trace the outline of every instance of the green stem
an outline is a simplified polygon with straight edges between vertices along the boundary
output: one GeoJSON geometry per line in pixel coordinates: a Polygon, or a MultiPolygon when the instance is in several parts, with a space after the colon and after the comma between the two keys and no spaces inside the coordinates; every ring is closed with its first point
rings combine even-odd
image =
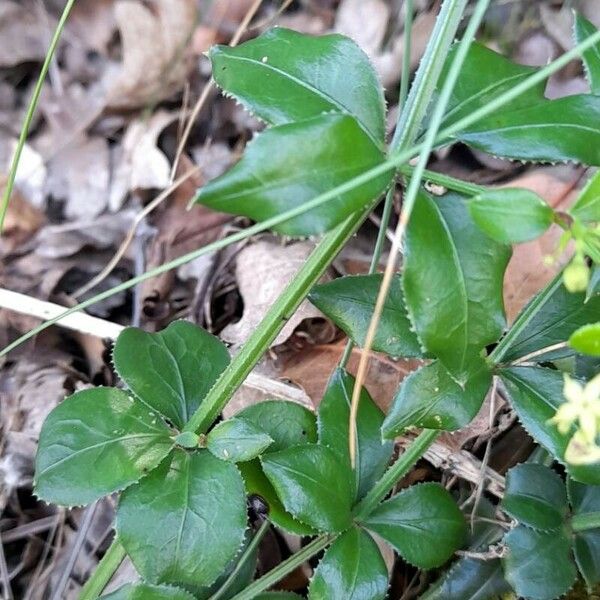
{"type": "Polygon", "coordinates": [[[218,600],[226,593],[228,589],[235,580],[237,576],[247,561],[254,553],[270,526],[270,521],[266,518],[254,536],[252,540],[238,560],[236,566],[219,589],[208,600],[218,600]]]}
{"type": "Polygon", "coordinates": [[[413,0],[404,0],[404,30],[403,55],[400,90],[398,105],[398,110],[403,110],[405,105],[407,96],[410,76],[411,51],[412,41],[412,30],[414,14],[413,0]]]}
{"type": "Polygon", "coordinates": [[[13,190],[17,171],[23,149],[27,139],[35,111],[38,103],[42,88],[63,30],[75,0],[68,0],[63,10],[59,21],[53,35],[32,95],[11,164],[5,189],[3,193],[2,202],[0,209],[0,236],[2,232],[8,207],[13,190]]]}
{"type": "Polygon", "coordinates": [[[419,436],[408,446],[404,452],[398,459],[386,472],[368,493],[356,506],[354,510],[355,518],[359,521],[366,518],[389,492],[401,477],[403,477],[415,464],[441,433],[441,431],[435,430],[423,430],[419,436]]]}
{"type": "Polygon", "coordinates": [[[266,574],[249,585],[246,589],[234,596],[231,600],[252,600],[255,596],[268,589],[298,567],[327,547],[336,537],[328,535],[324,535],[316,538],[301,550],[293,555],[266,574]]]}
{"type": "MultiPolygon", "coordinates": [[[[423,179],[446,188],[463,194],[468,196],[472,196],[480,194],[486,191],[487,187],[468,182],[446,175],[426,169],[423,172],[423,179]]],[[[399,172],[411,178],[416,167],[405,164],[399,168],[399,172]]]]}
{"type": "Polygon", "coordinates": [[[111,544],[90,578],[82,589],[79,600],[95,600],[102,592],[125,557],[126,553],[123,547],[116,538],[111,544]]]}
{"type": "Polygon", "coordinates": [[[579,532],[586,531],[592,529],[596,529],[600,528],[600,512],[589,512],[591,513],[579,514],[573,515],[571,519],[571,526],[574,532],[579,532]]]}

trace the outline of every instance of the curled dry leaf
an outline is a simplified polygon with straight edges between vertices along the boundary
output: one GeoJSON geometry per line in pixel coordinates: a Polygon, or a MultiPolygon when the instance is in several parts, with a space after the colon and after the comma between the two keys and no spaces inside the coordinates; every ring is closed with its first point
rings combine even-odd
{"type": "MultiPolygon", "coordinates": [[[[0,251],[5,252],[9,252],[14,250],[31,237],[44,223],[46,219],[44,213],[27,201],[17,188],[12,194],[9,205],[6,213],[2,235],[0,242],[0,251]]],[[[0,180],[0,193],[4,193],[4,187],[0,180]]]]}

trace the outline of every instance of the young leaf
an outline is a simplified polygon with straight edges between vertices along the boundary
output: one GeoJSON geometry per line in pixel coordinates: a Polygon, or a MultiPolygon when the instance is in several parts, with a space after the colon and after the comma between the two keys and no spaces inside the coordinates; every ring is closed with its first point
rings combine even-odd
{"type": "Polygon", "coordinates": [[[569,339],[569,345],[577,351],[581,353],[593,356],[600,356],[600,322],[599,322],[586,325],[576,330],[569,339]]]}
{"type": "Polygon", "coordinates": [[[593,223],[600,222],[600,172],[598,172],[591,177],[573,205],[569,210],[570,214],[584,222],[588,222],[593,223]]]}
{"type": "Polygon", "coordinates": [[[516,466],[509,470],[506,479],[506,489],[502,504],[503,509],[511,516],[523,524],[533,528],[542,530],[557,529],[563,526],[567,512],[567,499],[565,486],[561,478],[549,468],[541,464],[525,463],[516,466]]]}
{"type": "Polygon", "coordinates": [[[247,108],[268,123],[276,125],[303,120],[328,112],[349,114],[355,117],[365,132],[369,134],[375,143],[382,146],[385,134],[383,91],[368,57],[354,41],[341,35],[311,36],[282,28],[273,28],[257,38],[233,48],[228,46],[215,46],[209,51],[215,82],[228,93],[234,96],[247,108]]]}
{"type": "MultiPolygon", "coordinates": [[[[363,131],[353,117],[339,114],[326,114],[311,119],[270,128],[258,135],[248,144],[241,160],[225,174],[211,181],[200,190],[196,201],[218,211],[244,215],[256,221],[262,221],[298,206],[380,164],[384,158],[382,152],[363,131]]],[[[384,191],[393,175],[391,171],[333,199],[321,206],[275,227],[275,231],[288,235],[299,236],[322,233],[330,229],[384,191]]]]}
{"type": "Polygon", "coordinates": [[[271,437],[262,430],[249,422],[242,419],[232,418],[217,424],[208,434],[206,439],[207,443],[206,447],[215,457],[233,462],[249,461],[261,454],[270,446],[273,441],[271,437]]]}
{"type": "MultiPolygon", "coordinates": [[[[524,427],[533,438],[544,447],[558,460],[565,464],[565,452],[571,435],[564,435],[559,432],[555,425],[549,422],[560,405],[566,401],[563,395],[563,376],[561,372],[546,368],[536,367],[512,367],[500,370],[500,374],[510,396],[511,403],[524,427]]],[[[595,485],[600,484],[600,464],[576,465],[566,464],[567,470],[573,478],[584,483],[595,485]]]]}
{"type": "Polygon", "coordinates": [[[131,583],[123,586],[114,592],[102,596],[100,600],[194,600],[194,596],[183,589],[171,586],[157,586],[145,583],[131,583]]]}
{"type": "MultiPolygon", "coordinates": [[[[590,591],[600,582],[600,529],[591,529],[575,533],[574,540],[574,554],[577,565],[590,591]]],[[[582,515],[600,512],[600,487],[580,484],[568,477],[567,482],[567,489],[573,515],[582,515]]]]}
{"type": "MultiPolygon", "coordinates": [[[[315,286],[309,295],[309,300],[327,316],[359,346],[364,344],[366,334],[375,305],[382,278],[380,274],[341,277],[321,285],[315,286]]],[[[423,357],[421,345],[411,326],[404,300],[400,276],[395,276],[392,280],[388,296],[383,309],[373,345],[373,350],[387,353],[392,356],[411,357],[423,357]]]]}
{"type": "MultiPolygon", "coordinates": [[[[591,94],[600,95],[600,49],[599,45],[595,45],[584,52],[582,56],[588,81],[590,82],[591,94]]],[[[595,33],[597,30],[593,24],[580,14],[576,12],[574,26],[575,42],[580,43],[588,37],[595,33]]]]}
{"type": "MultiPolygon", "coordinates": [[[[530,302],[518,316],[509,333],[511,341],[503,355],[501,360],[510,362],[536,351],[568,340],[572,333],[580,327],[596,320],[600,312],[600,294],[595,294],[586,302],[584,293],[570,293],[565,289],[560,274],[536,296],[530,302]]],[[[571,354],[574,352],[568,348],[552,354],[554,358],[571,354]]],[[[536,357],[532,359],[538,361],[547,359],[548,355],[536,357]]]]}
{"type": "Polygon", "coordinates": [[[186,321],[175,321],[159,333],[148,333],[136,328],[127,328],[119,335],[114,348],[113,358],[117,372],[130,389],[144,402],[173,423],[180,430],[198,407],[205,396],[229,362],[229,354],[223,343],[217,338],[204,330],[186,321]]]}
{"type": "Polygon", "coordinates": [[[388,581],[387,569],[379,548],[369,533],[355,526],[344,533],[331,545],[319,563],[309,588],[309,600],[330,600],[336,598],[347,600],[383,600],[386,596],[388,581]]]}
{"type": "Polygon", "coordinates": [[[235,465],[215,458],[205,449],[191,454],[183,451],[175,452],[147,477],[123,493],[118,507],[116,528],[120,540],[139,573],[153,583],[177,583],[192,590],[212,583],[236,555],[243,541],[246,527],[246,503],[243,481],[235,465]]]}
{"type": "Polygon", "coordinates": [[[469,213],[478,227],[493,239],[500,243],[510,244],[523,242],[537,238],[548,229],[553,222],[554,216],[553,210],[536,194],[526,189],[513,188],[490,189],[472,199],[468,204],[469,213]]]}
{"type": "Polygon", "coordinates": [[[163,421],[152,414],[144,404],[122,391],[114,388],[98,387],[78,392],[67,398],[50,413],[42,426],[36,459],[35,482],[36,494],[45,501],[67,506],[87,504],[101,497],[125,488],[138,480],[159,464],[173,446],[169,429],[163,421]]]}
{"type": "MultiPolygon", "coordinates": [[[[384,418],[384,414],[371,398],[367,390],[362,388],[356,426],[357,432],[356,465],[354,472],[354,488],[357,499],[361,499],[384,473],[391,459],[394,445],[390,442],[381,443],[381,428],[384,418]]],[[[319,443],[329,447],[337,456],[339,462],[352,472],[349,453],[349,422],[352,391],[356,380],[343,369],[336,369],[332,375],[318,409],[319,443]]]]}
{"type": "Polygon", "coordinates": [[[403,381],[382,426],[382,434],[387,439],[393,439],[410,426],[451,431],[462,428],[472,420],[480,409],[491,382],[491,373],[486,363],[481,360],[481,369],[468,379],[463,388],[459,386],[439,361],[435,361],[412,373],[403,381]]]}
{"type": "Polygon", "coordinates": [[[280,452],[265,454],[261,459],[264,472],[272,484],[287,511],[300,521],[319,530],[334,532],[346,529],[351,524],[351,504],[353,496],[352,474],[345,466],[340,464],[337,455],[327,447],[315,445],[293,446],[280,452]]]}
{"type": "Polygon", "coordinates": [[[571,543],[566,534],[563,530],[546,532],[537,531],[520,524],[505,536],[504,541],[508,549],[508,555],[502,560],[506,578],[518,595],[533,600],[552,600],[565,594],[574,584],[576,577],[576,569],[570,554],[571,543]]]}
{"type": "Polygon", "coordinates": [[[473,369],[478,370],[480,353],[486,345],[497,340],[505,326],[505,319],[502,294],[503,276],[511,252],[508,246],[500,245],[481,232],[469,217],[464,198],[454,194],[435,199],[422,191],[417,200],[407,232],[404,264],[403,281],[406,303],[417,332],[426,349],[435,355],[457,381],[464,385],[473,369]]]}
{"type": "Polygon", "coordinates": [[[300,445],[317,442],[317,428],[315,414],[299,404],[288,401],[264,401],[247,407],[234,416],[238,419],[243,420],[259,428],[270,436],[274,442],[268,447],[267,452],[276,452],[296,445],[300,445]]]}
{"type": "Polygon", "coordinates": [[[422,569],[428,569],[440,566],[447,561],[466,539],[467,527],[463,516],[449,492],[436,483],[425,483],[408,488],[379,505],[364,522],[365,527],[381,536],[408,562],[422,569]]]}

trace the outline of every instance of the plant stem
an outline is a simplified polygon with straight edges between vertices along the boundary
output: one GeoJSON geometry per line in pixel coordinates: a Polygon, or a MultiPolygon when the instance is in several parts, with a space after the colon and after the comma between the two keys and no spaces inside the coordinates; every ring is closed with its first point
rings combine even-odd
{"type": "Polygon", "coordinates": [[[63,30],[75,0],[68,0],[64,8],[52,38],[33,91],[32,97],[30,101],[11,164],[0,208],[0,236],[2,232],[8,207],[13,190],[19,163],[26,140],[28,136],[31,124],[39,99],[43,85],[63,30]]]}
{"type": "Polygon", "coordinates": [[[335,539],[335,536],[323,535],[316,538],[301,550],[293,555],[266,574],[249,585],[246,589],[234,596],[231,600],[251,600],[260,593],[268,589],[284,577],[325,548],[335,539]]]}
{"type": "Polygon", "coordinates": [[[107,551],[99,563],[94,572],[82,589],[79,600],[95,600],[102,592],[123,560],[126,554],[124,548],[116,538],[111,544],[107,551]]]}
{"type": "Polygon", "coordinates": [[[410,74],[411,53],[412,39],[412,30],[414,14],[413,0],[404,0],[404,28],[403,55],[400,90],[398,104],[399,110],[403,110],[406,101],[408,90],[410,74]]]}
{"type": "Polygon", "coordinates": [[[591,513],[577,514],[572,516],[571,521],[571,526],[574,532],[579,532],[586,531],[592,529],[596,529],[600,528],[600,512],[589,512],[591,513]]]}
{"type": "Polygon", "coordinates": [[[366,518],[389,492],[399,479],[407,473],[421,457],[429,447],[441,433],[441,431],[435,430],[423,430],[398,459],[386,472],[368,493],[356,506],[354,510],[355,518],[359,521],[366,518]]]}
{"type": "MultiPolygon", "coordinates": [[[[445,188],[470,196],[478,195],[486,191],[487,187],[468,182],[446,175],[426,169],[423,172],[423,180],[443,186],[445,188]]],[[[416,168],[407,164],[399,167],[399,172],[411,178],[416,168]]]]}

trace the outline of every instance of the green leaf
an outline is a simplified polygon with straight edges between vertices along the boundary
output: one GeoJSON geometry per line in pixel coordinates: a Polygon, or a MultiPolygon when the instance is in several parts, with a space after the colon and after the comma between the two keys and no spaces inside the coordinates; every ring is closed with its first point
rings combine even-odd
{"type": "Polygon", "coordinates": [[[120,540],[139,573],[146,579],[154,583],[177,583],[191,590],[210,585],[217,578],[236,555],[243,541],[246,527],[246,503],[243,481],[235,465],[215,458],[205,449],[191,454],[183,451],[175,452],[147,477],[123,493],[118,507],[116,528],[120,540]]]}
{"type": "Polygon", "coordinates": [[[261,460],[264,472],[272,484],[287,511],[300,521],[319,530],[334,532],[346,529],[351,524],[351,504],[353,495],[352,484],[352,474],[345,466],[340,464],[337,455],[327,447],[314,445],[292,447],[278,452],[264,455],[261,460]]]}
{"type": "Polygon", "coordinates": [[[388,574],[386,565],[377,545],[370,534],[357,527],[353,527],[338,538],[329,548],[319,563],[309,588],[309,600],[331,600],[335,598],[347,600],[383,600],[386,596],[388,584],[388,574]]]}
{"type": "Polygon", "coordinates": [[[98,387],[78,392],[67,398],[48,415],[41,429],[36,460],[35,479],[35,490],[37,495],[48,502],[67,506],[87,504],[104,496],[123,489],[135,482],[159,464],[173,446],[169,429],[163,421],[152,414],[144,404],[122,391],[114,388],[98,387]]]}
{"type": "Polygon", "coordinates": [[[577,351],[592,356],[600,356],[600,322],[599,322],[586,325],[576,330],[569,339],[569,345],[577,351]]]}
{"type": "Polygon", "coordinates": [[[134,583],[124,585],[114,592],[100,597],[104,600],[194,600],[194,596],[182,589],[170,586],[157,586],[145,583],[134,583]]]}
{"type": "MultiPolygon", "coordinates": [[[[574,552],[576,563],[590,590],[600,582],[600,530],[596,529],[577,532],[574,538],[574,552]]],[[[567,483],[567,489],[570,503],[574,515],[579,515],[600,512],[600,486],[585,485],[568,478],[567,483]]]]}
{"type": "Polygon", "coordinates": [[[561,478],[549,468],[541,464],[525,463],[516,466],[509,470],[506,479],[506,489],[502,504],[503,509],[512,517],[521,523],[530,527],[543,530],[557,529],[563,526],[567,512],[567,499],[565,486],[561,478]]]}
{"type": "Polygon", "coordinates": [[[510,248],[497,243],[481,232],[469,217],[464,198],[454,194],[435,199],[422,191],[417,200],[407,232],[404,264],[403,281],[406,303],[417,332],[426,349],[435,355],[457,381],[464,385],[474,367],[478,371],[480,353],[486,345],[497,340],[505,326],[505,319],[502,294],[504,272],[511,253],[510,248]]]}
{"type": "MultiPolygon", "coordinates": [[[[571,293],[566,290],[559,275],[535,297],[529,303],[518,316],[509,333],[510,342],[502,356],[503,361],[510,362],[534,352],[567,340],[578,328],[589,323],[597,320],[600,313],[600,294],[594,295],[586,302],[584,293],[571,293]]],[[[568,348],[552,354],[553,358],[571,355],[573,351],[568,348]]],[[[531,359],[537,361],[546,361],[549,355],[542,355],[531,359]]]]}
{"type": "Polygon", "coordinates": [[[526,189],[514,188],[489,189],[472,199],[468,204],[469,213],[474,221],[481,230],[499,243],[510,244],[523,242],[537,238],[548,229],[553,222],[554,212],[538,195],[526,189]]]}
{"type": "Polygon", "coordinates": [[[301,600],[303,596],[300,596],[292,592],[274,591],[276,592],[265,592],[254,596],[254,600],[301,600]]]}
{"type": "MultiPolygon", "coordinates": [[[[356,467],[354,471],[354,488],[357,499],[361,499],[384,473],[391,460],[393,449],[393,443],[389,442],[382,443],[381,428],[384,418],[384,414],[371,398],[367,390],[363,388],[361,392],[360,401],[357,417],[357,427],[356,467]]],[[[348,471],[352,472],[349,453],[349,425],[351,398],[356,379],[342,369],[336,369],[331,377],[318,409],[319,443],[329,447],[337,456],[338,460],[348,471]]]]}
{"type": "Polygon", "coordinates": [[[311,36],[282,28],[274,28],[257,38],[233,48],[226,46],[215,46],[209,51],[215,82],[228,93],[234,96],[252,112],[267,122],[276,125],[307,119],[329,111],[353,115],[377,145],[383,146],[385,132],[383,91],[376,74],[366,55],[354,41],[341,35],[311,36]]]}
{"type": "Polygon", "coordinates": [[[227,349],[219,339],[191,323],[184,321],[175,321],[159,333],[148,333],[136,328],[127,328],[119,335],[114,348],[114,363],[118,374],[132,391],[147,404],[181,429],[196,410],[216,380],[229,363],[229,355],[227,349]]]}
{"type": "Polygon", "coordinates": [[[600,222],[600,172],[598,172],[591,177],[573,205],[569,210],[570,214],[584,222],[600,222]]]}
{"type": "Polygon", "coordinates": [[[233,462],[239,462],[251,460],[261,454],[270,446],[273,441],[271,437],[258,427],[243,419],[231,418],[216,425],[208,434],[206,439],[207,443],[206,447],[215,457],[233,462]]]}
{"type": "Polygon", "coordinates": [[[595,296],[600,296],[600,266],[594,266],[591,271],[590,281],[588,287],[585,300],[587,302],[595,296]]]}
{"type": "Polygon", "coordinates": [[[511,403],[525,429],[537,442],[543,446],[558,460],[565,465],[570,475],[575,479],[584,483],[593,484],[600,484],[600,465],[579,465],[565,464],[564,455],[571,435],[562,435],[550,421],[557,409],[565,400],[563,393],[563,376],[561,372],[547,368],[535,367],[512,367],[500,370],[500,374],[510,396],[511,403]]]}
{"type": "Polygon", "coordinates": [[[460,548],[466,539],[467,528],[463,516],[452,497],[443,487],[434,483],[425,483],[408,488],[379,505],[364,522],[365,527],[381,536],[385,540],[408,562],[422,569],[428,569],[440,566],[450,558],[456,549],[460,548]]]}
{"type": "MultiPolygon", "coordinates": [[[[218,211],[243,215],[259,222],[299,206],[383,162],[383,154],[360,128],[355,119],[347,115],[326,114],[312,119],[270,128],[258,135],[248,144],[241,160],[225,174],[211,181],[200,190],[196,201],[218,211]]],[[[273,230],[287,235],[298,236],[323,233],[382,193],[388,185],[392,175],[391,171],[330,200],[323,205],[279,225],[273,230]]]]}
{"type": "Polygon", "coordinates": [[[238,419],[242,419],[257,427],[266,433],[273,439],[273,443],[268,447],[267,452],[276,452],[297,445],[302,445],[308,443],[317,443],[317,429],[315,413],[294,402],[276,400],[278,401],[265,401],[247,407],[234,416],[238,419]]]}
{"type": "MultiPolygon", "coordinates": [[[[363,346],[382,280],[382,274],[341,277],[321,285],[315,286],[309,295],[310,301],[326,315],[358,345],[363,346]]],[[[384,352],[392,356],[411,357],[423,357],[422,348],[409,320],[402,289],[400,276],[393,276],[390,288],[382,313],[372,348],[376,351],[384,352]]]]}
{"type": "MultiPolygon", "coordinates": [[[[590,84],[592,94],[600,95],[600,46],[597,44],[584,52],[582,57],[586,72],[587,78],[590,84]]],[[[574,27],[575,41],[578,45],[588,37],[596,33],[597,29],[593,24],[580,14],[576,12],[574,27]]]]}
{"type": "Polygon", "coordinates": [[[463,388],[454,380],[439,361],[435,361],[412,373],[404,379],[383,424],[382,433],[385,438],[392,439],[400,434],[407,428],[413,426],[424,428],[451,431],[464,427],[475,417],[481,407],[491,383],[491,372],[485,362],[481,360],[481,369],[467,380],[463,388]]]}
{"type": "Polygon", "coordinates": [[[504,541],[508,549],[508,555],[502,560],[506,578],[518,595],[531,600],[552,600],[565,594],[574,584],[576,577],[576,570],[570,553],[572,544],[563,530],[558,531],[542,532],[519,525],[505,536],[504,541]]]}

